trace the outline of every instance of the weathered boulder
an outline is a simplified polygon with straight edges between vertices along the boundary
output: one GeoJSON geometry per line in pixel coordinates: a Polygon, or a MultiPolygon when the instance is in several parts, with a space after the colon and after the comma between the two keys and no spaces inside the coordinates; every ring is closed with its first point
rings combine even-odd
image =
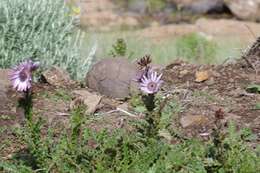
{"type": "Polygon", "coordinates": [[[88,91],[85,89],[79,89],[81,90],[76,90],[72,92],[75,98],[73,100],[70,105],[70,109],[74,109],[73,108],[78,106],[78,104],[85,104],[83,105],[87,106],[86,114],[91,114],[95,112],[97,108],[97,107],[100,102],[102,98],[103,97],[97,94],[93,93],[92,93],[88,91]]]}
{"type": "Polygon", "coordinates": [[[1,82],[0,80],[0,108],[3,109],[3,107],[6,103],[7,101],[6,88],[5,87],[1,82]]]}
{"type": "Polygon", "coordinates": [[[7,92],[9,88],[11,85],[11,83],[8,77],[10,72],[10,69],[0,69],[0,108],[3,109],[4,109],[4,108],[8,101],[9,100],[7,96],[7,92]]]}
{"type": "Polygon", "coordinates": [[[48,71],[43,72],[42,76],[45,81],[51,85],[57,87],[66,87],[70,86],[74,84],[74,81],[72,81],[67,71],[64,70],[58,67],[54,66],[47,70],[48,71]]]}
{"type": "Polygon", "coordinates": [[[143,14],[147,11],[148,5],[148,4],[146,0],[133,0],[129,2],[127,7],[128,9],[128,10],[139,13],[143,14]]]}
{"type": "MultiPolygon", "coordinates": [[[[0,69],[0,127],[5,126],[9,126],[18,127],[24,119],[24,116],[17,111],[15,106],[18,104],[14,102],[14,98],[12,98],[10,97],[10,93],[11,83],[9,79],[10,69],[0,69]]],[[[0,136],[1,138],[1,134],[0,136]]]]}
{"type": "Polygon", "coordinates": [[[223,0],[188,0],[173,0],[177,5],[179,7],[183,9],[192,13],[199,14],[203,14],[215,12],[221,12],[225,10],[225,5],[223,0]]]}
{"type": "Polygon", "coordinates": [[[118,57],[116,58],[110,58],[104,59],[95,64],[89,72],[87,73],[86,78],[86,83],[88,87],[109,97],[122,99],[128,97],[130,93],[130,85],[135,76],[137,71],[137,67],[133,64],[123,57],[118,57]]]}
{"type": "Polygon", "coordinates": [[[226,3],[228,7],[234,15],[240,19],[246,20],[259,21],[260,21],[260,0],[225,0],[226,3]]]}
{"type": "Polygon", "coordinates": [[[0,82],[5,88],[9,88],[7,87],[11,86],[11,83],[9,79],[9,75],[11,71],[10,69],[0,69],[0,82]]]}

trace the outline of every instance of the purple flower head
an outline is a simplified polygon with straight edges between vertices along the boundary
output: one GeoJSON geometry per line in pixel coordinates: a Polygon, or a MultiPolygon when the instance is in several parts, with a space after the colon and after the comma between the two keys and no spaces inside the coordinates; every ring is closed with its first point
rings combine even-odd
{"type": "Polygon", "coordinates": [[[13,88],[17,90],[18,91],[26,91],[31,88],[32,76],[32,72],[36,70],[39,66],[39,62],[34,62],[31,60],[25,60],[27,61],[23,62],[14,68],[13,68],[10,76],[10,80],[12,81],[13,88]]]}
{"type": "Polygon", "coordinates": [[[140,88],[142,91],[148,94],[153,94],[158,92],[162,83],[164,82],[161,79],[162,75],[161,73],[158,77],[157,75],[157,72],[150,70],[149,70],[147,74],[143,76],[142,80],[141,78],[140,88]]]}

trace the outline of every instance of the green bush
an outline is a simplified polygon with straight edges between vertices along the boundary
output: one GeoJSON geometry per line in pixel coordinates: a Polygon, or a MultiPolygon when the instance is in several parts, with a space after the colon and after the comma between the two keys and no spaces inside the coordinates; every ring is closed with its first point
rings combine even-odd
{"type": "Polygon", "coordinates": [[[252,173],[259,172],[259,165],[260,161],[256,152],[248,148],[243,139],[245,136],[250,136],[250,132],[237,132],[232,124],[230,127],[229,133],[222,138],[215,138],[213,135],[211,140],[205,143],[194,139],[186,139],[174,144],[167,142],[163,139],[159,139],[155,137],[149,137],[138,132],[130,132],[123,129],[116,129],[113,131],[102,130],[98,132],[92,130],[86,127],[92,120],[87,118],[84,114],[84,108],[79,108],[72,111],[70,122],[67,126],[69,128],[57,133],[54,128],[49,127],[46,135],[40,135],[44,125],[42,120],[35,121],[23,128],[20,133],[16,135],[23,140],[27,150],[23,153],[14,153],[12,158],[0,163],[0,171],[7,172],[23,172],[27,173],[34,172],[58,172],[62,173],[71,172],[97,172],[124,173],[131,172],[158,173],[162,172],[167,173],[172,173],[177,172],[184,173],[209,173],[213,172],[224,173],[252,173]]]}
{"type": "Polygon", "coordinates": [[[216,55],[217,45],[212,41],[210,41],[206,38],[205,37],[195,33],[193,33],[181,37],[177,39],[175,44],[177,57],[178,56],[182,58],[185,58],[193,62],[197,62],[202,63],[202,62],[211,63],[215,61],[216,55]]]}
{"type": "Polygon", "coordinates": [[[1,0],[0,7],[0,68],[5,68],[13,66],[24,59],[30,58],[41,61],[42,67],[46,68],[51,65],[57,65],[69,71],[74,78],[78,78],[83,77],[81,73],[87,71],[86,66],[87,62],[79,57],[79,44],[80,32],[73,26],[74,18],[71,14],[71,9],[67,7],[63,0],[1,0]]]}

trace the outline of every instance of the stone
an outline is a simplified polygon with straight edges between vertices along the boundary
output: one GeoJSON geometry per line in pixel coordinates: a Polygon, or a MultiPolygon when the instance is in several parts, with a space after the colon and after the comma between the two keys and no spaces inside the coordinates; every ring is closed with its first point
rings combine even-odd
{"type": "Polygon", "coordinates": [[[206,81],[206,83],[209,87],[210,86],[215,84],[214,78],[212,76],[210,79],[206,81]]]}
{"type": "Polygon", "coordinates": [[[231,11],[237,18],[245,20],[260,21],[260,0],[226,0],[226,3],[228,7],[231,11]]]}
{"type": "Polygon", "coordinates": [[[74,83],[71,79],[67,71],[64,70],[56,66],[53,66],[42,74],[43,77],[46,82],[53,86],[58,87],[64,87],[73,85],[74,83]]]}
{"type": "Polygon", "coordinates": [[[0,83],[0,109],[3,109],[4,105],[6,104],[8,99],[6,93],[6,89],[2,83],[0,83]]]}
{"type": "Polygon", "coordinates": [[[148,5],[149,5],[147,1],[145,0],[133,0],[128,4],[127,8],[129,8],[127,9],[133,12],[139,13],[141,14],[145,14],[148,8],[149,8],[148,5]]]}
{"type": "Polygon", "coordinates": [[[95,112],[102,98],[103,97],[97,94],[93,93],[92,93],[86,90],[87,89],[82,89],[80,90],[76,90],[72,92],[75,97],[71,103],[70,106],[71,110],[72,109],[77,106],[77,105],[81,103],[87,106],[86,114],[91,114],[95,112]]]}
{"type": "Polygon", "coordinates": [[[123,99],[129,96],[130,94],[130,87],[131,83],[136,75],[137,71],[137,69],[136,65],[131,63],[124,57],[118,57],[114,58],[109,58],[103,59],[94,65],[91,70],[87,73],[85,80],[88,87],[102,94],[112,98],[116,98],[123,99]]]}
{"type": "Polygon", "coordinates": [[[180,119],[181,126],[184,128],[190,127],[193,126],[197,126],[204,125],[210,121],[204,116],[202,115],[187,115],[189,116],[185,116],[180,119]]]}
{"type": "Polygon", "coordinates": [[[11,99],[9,94],[8,94],[11,87],[11,83],[9,79],[9,75],[11,71],[10,69],[0,69],[0,127],[5,126],[19,127],[19,125],[23,122],[24,118],[24,116],[17,111],[15,105],[18,104],[14,102],[13,99],[11,99]]]}
{"type": "Polygon", "coordinates": [[[9,101],[8,97],[7,96],[8,89],[11,87],[11,83],[8,76],[9,76],[9,75],[11,71],[10,69],[0,69],[0,110],[3,110],[6,106],[9,101]]]}
{"type": "Polygon", "coordinates": [[[11,85],[11,83],[9,79],[9,76],[11,72],[11,69],[0,69],[0,83],[6,88],[10,87],[11,85]]]}
{"type": "Polygon", "coordinates": [[[219,13],[225,10],[225,4],[223,0],[195,0],[197,1],[191,0],[175,0],[175,2],[177,5],[179,7],[185,10],[195,14],[204,14],[211,13],[216,12],[214,13],[219,13]]]}
{"type": "Polygon", "coordinates": [[[118,106],[117,108],[128,111],[128,107],[129,107],[127,102],[125,102],[119,105],[118,106]]]}

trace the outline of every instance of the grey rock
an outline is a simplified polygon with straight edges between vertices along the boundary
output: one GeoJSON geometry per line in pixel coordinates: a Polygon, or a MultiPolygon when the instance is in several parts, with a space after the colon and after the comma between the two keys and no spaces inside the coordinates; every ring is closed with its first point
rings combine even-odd
{"type": "Polygon", "coordinates": [[[10,87],[11,87],[11,83],[9,79],[9,75],[11,70],[9,69],[0,69],[0,108],[3,109],[5,109],[3,108],[7,106],[6,105],[9,101],[8,96],[7,98],[7,93],[10,87]]]}
{"type": "Polygon", "coordinates": [[[107,58],[100,61],[93,66],[91,70],[87,73],[86,78],[86,83],[88,87],[100,93],[109,97],[123,99],[129,96],[130,92],[130,86],[136,74],[137,70],[137,66],[129,62],[126,58],[122,57],[118,57],[116,58],[107,58]]]}
{"type": "Polygon", "coordinates": [[[259,21],[260,21],[260,0],[227,0],[226,3],[228,7],[234,15],[240,19],[246,20],[259,21]]]}
{"type": "Polygon", "coordinates": [[[23,114],[19,112],[19,109],[17,112],[15,105],[18,105],[10,98],[10,94],[9,92],[11,88],[11,83],[9,79],[9,77],[11,70],[9,69],[0,69],[0,127],[2,126],[6,126],[19,127],[19,125],[23,122],[24,118],[23,114]]]}
{"type": "Polygon", "coordinates": [[[147,11],[148,5],[147,1],[145,0],[133,0],[130,2],[129,3],[127,8],[131,11],[136,12],[142,14],[143,14],[147,11]]]}
{"type": "Polygon", "coordinates": [[[67,71],[64,70],[56,66],[53,66],[42,74],[43,77],[46,82],[56,87],[64,87],[73,85],[74,83],[71,79],[67,71]]]}
{"type": "Polygon", "coordinates": [[[197,14],[205,14],[215,12],[215,13],[222,12],[224,9],[225,5],[223,0],[199,0],[195,1],[191,1],[191,2],[184,5],[183,9],[192,13],[197,14]]]}
{"type": "Polygon", "coordinates": [[[3,87],[7,88],[11,86],[11,83],[9,79],[9,74],[10,76],[11,69],[0,69],[0,82],[3,86],[3,87]]]}
{"type": "Polygon", "coordinates": [[[72,92],[75,97],[76,98],[71,102],[70,107],[72,109],[80,103],[81,104],[83,104],[88,107],[87,108],[86,112],[87,114],[91,114],[95,112],[101,100],[102,96],[98,95],[99,94],[92,93],[86,90],[87,89],[82,89],[80,90],[76,90],[72,92]]]}

